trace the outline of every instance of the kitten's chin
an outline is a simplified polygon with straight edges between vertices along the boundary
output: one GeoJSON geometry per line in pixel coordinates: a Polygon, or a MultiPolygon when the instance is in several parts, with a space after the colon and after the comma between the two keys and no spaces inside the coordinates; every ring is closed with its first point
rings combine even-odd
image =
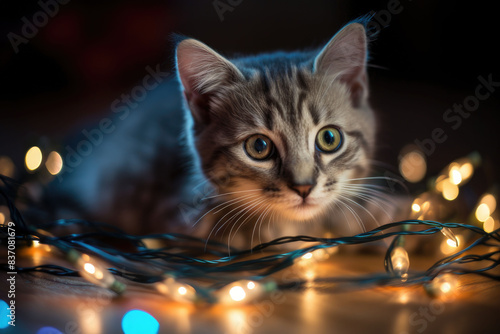
{"type": "Polygon", "coordinates": [[[290,219],[296,221],[309,221],[320,216],[323,211],[320,205],[314,204],[309,204],[305,203],[286,208],[284,208],[281,213],[285,218],[290,219]]]}

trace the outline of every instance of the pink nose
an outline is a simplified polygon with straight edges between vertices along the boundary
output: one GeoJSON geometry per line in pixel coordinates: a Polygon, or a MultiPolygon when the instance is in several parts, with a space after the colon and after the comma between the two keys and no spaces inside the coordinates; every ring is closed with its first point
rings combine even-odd
{"type": "Polygon", "coordinates": [[[312,189],[315,186],[312,184],[308,184],[304,185],[292,185],[291,188],[293,190],[299,194],[299,196],[300,196],[305,199],[310,193],[312,189]]]}

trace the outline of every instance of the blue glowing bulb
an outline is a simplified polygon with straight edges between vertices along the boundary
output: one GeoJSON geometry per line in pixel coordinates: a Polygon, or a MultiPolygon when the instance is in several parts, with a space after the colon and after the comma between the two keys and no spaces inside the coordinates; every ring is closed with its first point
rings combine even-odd
{"type": "Polygon", "coordinates": [[[9,324],[10,319],[8,316],[10,313],[8,309],[9,305],[3,300],[0,299],[0,329],[6,328],[9,324]]]}
{"type": "Polygon", "coordinates": [[[153,316],[146,312],[141,310],[131,310],[126,313],[122,319],[122,329],[125,334],[157,334],[159,330],[159,323],[153,316]]]}
{"type": "Polygon", "coordinates": [[[47,326],[48,327],[43,327],[39,329],[36,333],[37,334],[63,334],[62,332],[57,329],[53,327],[47,326]]]}

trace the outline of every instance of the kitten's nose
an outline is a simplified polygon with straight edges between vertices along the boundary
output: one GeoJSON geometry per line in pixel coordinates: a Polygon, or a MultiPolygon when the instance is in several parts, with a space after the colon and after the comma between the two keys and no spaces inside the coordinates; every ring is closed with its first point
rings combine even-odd
{"type": "Polygon", "coordinates": [[[298,193],[301,197],[305,199],[310,193],[312,189],[314,186],[314,184],[292,184],[291,187],[291,189],[298,193]]]}

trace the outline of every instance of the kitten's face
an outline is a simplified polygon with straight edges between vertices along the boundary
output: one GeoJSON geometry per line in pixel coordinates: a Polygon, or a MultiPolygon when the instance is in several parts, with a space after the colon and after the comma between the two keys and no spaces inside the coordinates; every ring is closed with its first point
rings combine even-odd
{"type": "Polygon", "coordinates": [[[365,66],[366,54],[365,32],[360,24],[351,24],[338,33],[320,53],[278,54],[257,58],[243,58],[230,62],[199,42],[192,40],[181,42],[178,49],[178,66],[179,74],[194,121],[195,142],[203,171],[222,195],[219,199],[232,203],[230,209],[273,214],[292,220],[310,220],[333,209],[337,201],[346,202],[354,189],[348,186],[349,182],[366,174],[368,169],[368,160],[372,152],[375,129],[373,114],[366,101],[367,95],[365,66]]]}
{"type": "Polygon", "coordinates": [[[354,108],[346,85],[303,71],[296,70],[285,80],[266,80],[263,73],[255,73],[251,80],[233,87],[224,98],[210,106],[219,110],[213,113],[219,115],[198,137],[197,146],[204,171],[216,186],[220,194],[233,193],[233,197],[246,198],[248,203],[255,204],[255,209],[268,210],[288,219],[307,220],[328,212],[335,206],[334,201],[345,201],[349,194],[343,185],[351,179],[361,177],[366,174],[374,135],[374,125],[372,113],[367,109],[354,108]]]}

